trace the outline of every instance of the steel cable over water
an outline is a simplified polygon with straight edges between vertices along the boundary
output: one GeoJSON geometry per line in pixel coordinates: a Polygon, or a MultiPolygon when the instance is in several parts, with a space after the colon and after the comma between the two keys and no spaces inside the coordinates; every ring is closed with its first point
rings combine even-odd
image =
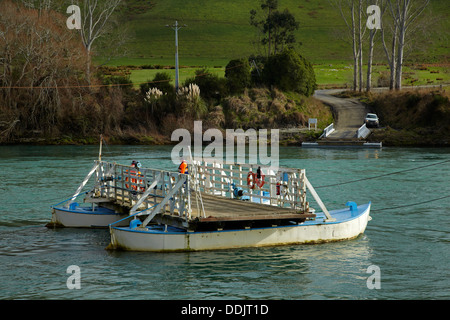
{"type": "Polygon", "coordinates": [[[408,207],[425,204],[428,203],[444,199],[450,197],[450,195],[446,195],[446,196],[441,197],[424,201],[421,202],[404,205],[397,206],[393,207],[382,208],[378,209],[371,209],[371,212],[373,212],[389,210],[395,209],[408,207]]]}
{"type": "Polygon", "coordinates": [[[445,160],[445,161],[413,168],[398,171],[380,175],[364,178],[333,184],[315,187],[315,189],[331,187],[336,186],[363,181],[368,180],[384,177],[401,173],[420,169],[424,168],[438,165],[450,162],[450,160],[445,160]]]}
{"type": "MultiPolygon", "coordinates": [[[[429,167],[440,165],[445,163],[450,162],[450,160],[443,161],[427,165],[411,168],[380,175],[343,182],[334,184],[315,187],[315,189],[337,186],[363,181],[379,178],[411,171],[429,167]]],[[[450,197],[450,195],[446,195],[441,197],[427,200],[421,202],[403,205],[393,207],[389,207],[377,209],[371,209],[371,212],[385,211],[395,209],[408,207],[415,206],[432,202],[444,199],[450,197]]]]}

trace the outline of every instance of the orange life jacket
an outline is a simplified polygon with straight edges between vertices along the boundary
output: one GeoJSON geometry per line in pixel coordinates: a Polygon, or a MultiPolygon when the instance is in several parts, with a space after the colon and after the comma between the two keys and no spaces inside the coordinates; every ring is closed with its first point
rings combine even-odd
{"type": "Polygon", "coordinates": [[[179,173],[183,173],[182,174],[186,173],[187,169],[187,167],[188,167],[186,162],[184,161],[180,164],[179,169],[179,173]]]}

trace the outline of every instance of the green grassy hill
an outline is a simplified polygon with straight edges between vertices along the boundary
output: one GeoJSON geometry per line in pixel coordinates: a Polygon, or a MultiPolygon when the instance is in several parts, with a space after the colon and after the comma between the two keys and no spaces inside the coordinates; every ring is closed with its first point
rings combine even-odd
{"type": "MultiPolygon", "coordinates": [[[[257,39],[257,30],[249,24],[249,13],[251,9],[259,9],[260,0],[128,0],[120,13],[125,16],[124,27],[128,27],[133,38],[128,45],[128,56],[110,61],[109,65],[134,65],[151,64],[174,65],[174,31],[166,26],[177,22],[188,25],[179,31],[179,52],[181,65],[225,66],[228,60],[265,52],[253,44],[257,39]]],[[[296,47],[303,55],[314,63],[345,62],[351,60],[351,47],[345,35],[346,29],[338,11],[330,5],[328,0],[279,0],[279,10],[289,9],[295,16],[300,25],[296,38],[303,44],[296,47]]],[[[432,0],[428,10],[432,17],[427,33],[419,35],[420,39],[407,58],[422,62],[437,62],[448,61],[449,53],[448,43],[450,26],[450,8],[447,0],[432,0]]],[[[384,54],[378,45],[377,58],[380,62],[384,62],[384,54]]]]}

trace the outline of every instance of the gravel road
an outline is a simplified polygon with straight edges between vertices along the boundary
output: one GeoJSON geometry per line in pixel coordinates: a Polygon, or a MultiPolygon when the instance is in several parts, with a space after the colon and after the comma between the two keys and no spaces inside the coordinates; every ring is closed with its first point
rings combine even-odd
{"type": "Polygon", "coordinates": [[[357,99],[349,98],[340,98],[332,95],[342,92],[342,89],[331,89],[327,90],[316,90],[314,96],[314,97],[333,108],[335,115],[335,121],[334,126],[335,130],[332,134],[328,136],[328,139],[350,139],[355,138],[357,129],[363,125],[365,116],[369,111],[368,107],[361,103],[357,99]]]}

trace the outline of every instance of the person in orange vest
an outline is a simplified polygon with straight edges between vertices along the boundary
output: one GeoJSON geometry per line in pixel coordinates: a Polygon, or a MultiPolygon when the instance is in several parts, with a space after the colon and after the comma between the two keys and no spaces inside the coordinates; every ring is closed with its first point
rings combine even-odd
{"type": "Polygon", "coordinates": [[[187,162],[183,159],[181,162],[181,163],[178,169],[179,171],[179,173],[184,174],[188,174],[188,167],[187,162]]]}
{"type": "MultiPolygon", "coordinates": [[[[135,184],[138,184],[138,180],[137,177],[141,177],[141,173],[138,169],[142,166],[140,162],[138,161],[133,160],[130,166],[134,169],[129,170],[131,171],[126,170],[125,172],[127,173],[129,172],[131,176],[131,182],[135,184]]],[[[137,185],[131,185],[131,188],[137,191],[138,189],[137,185]]],[[[126,188],[130,188],[130,186],[129,184],[125,184],[126,188]]],[[[139,184],[141,184],[143,181],[144,180],[139,180],[139,184]]],[[[128,177],[126,177],[125,181],[128,182],[128,177]]],[[[145,190],[145,188],[141,187],[142,190],[145,190]]]]}
{"type": "Polygon", "coordinates": [[[178,169],[179,171],[179,173],[186,174],[187,174],[188,170],[188,166],[186,161],[183,158],[181,162],[181,163],[178,169]]]}

